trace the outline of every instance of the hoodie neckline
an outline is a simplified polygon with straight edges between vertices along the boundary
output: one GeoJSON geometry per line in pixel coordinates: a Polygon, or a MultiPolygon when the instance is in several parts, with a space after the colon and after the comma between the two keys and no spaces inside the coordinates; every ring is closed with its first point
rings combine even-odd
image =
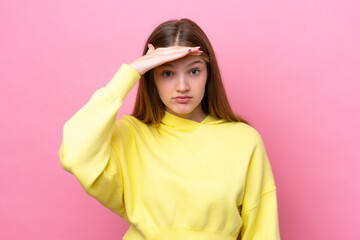
{"type": "Polygon", "coordinates": [[[218,119],[209,114],[200,122],[180,117],[169,112],[165,110],[164,115],[161,121],[164,125],[181,130],[190,130],[201,126],[208,125],[218,124],[223,122],[226,121],[222,119],[218,119]]]}

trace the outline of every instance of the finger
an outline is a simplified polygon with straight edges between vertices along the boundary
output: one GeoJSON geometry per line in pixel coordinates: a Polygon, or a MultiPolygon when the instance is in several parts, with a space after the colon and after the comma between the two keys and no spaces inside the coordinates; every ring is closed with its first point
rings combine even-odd
{"type": "Polygon", "coordinates": [[[189,52],[188,55],[200,55],[204,52],[202,51],[199,51],[195,52],[189,52]]]}
{"type": "Polygon", "coordinates": [[[199,55],[204,51],[198,50],[201,48],[199,47],[186,47],[184,50],[184,56],[189,55],[199,55]]]}
{"type": "Polygon", "coordinates": [[[190,52],[194,52],[198,51],[199,47],[195,47],[181,46],[173,46],[169,47],[161,48],[162,47],[157,48],[157,51],[162,53],[169,54],[173,54],[182,53],[190,51],[190,52]]]}
{"type": "Polygon", "coordinates": [[[170,51],[170,50],[166,52],[166,55],[171,55],[173,59],[174,58],[178,58],[183,57],[187,55],[200,55],[204,52],[200,50],[199,51],[200,47],[182,47],[178,49],[175,50],[177,51],[170,51]]]}
{"type": "Polygon", "coordinates": [[[200,48],[202,47],[198,46],[196,47],[194,47],[190,48],[190,52],[192,53],[200,51],[200,48]]]}
{"type": "MultiPolygon", "coordinates": [[[[198,48],[194,49],[190,47],[183,47],[175,46],[177,47],[173,47],[159,48],[155,49],[153,53],[147,55],[151,58],[157,59],[156,63],[154,67],[155,67],[164,63],[178,59],[184,57],[189,54],[194,55],[200,55],[198,48]]],[[[148,51],[151,51],[151,47],[150,50],[148,51]]]]}
{"type": "Polygon", "coordinates": [[[200,47],[195,47],[191,48],[188,48],[186,52],[186,55],[200,55],[204,52],[201,50],[200,49],[199,51],[200,47]]]}

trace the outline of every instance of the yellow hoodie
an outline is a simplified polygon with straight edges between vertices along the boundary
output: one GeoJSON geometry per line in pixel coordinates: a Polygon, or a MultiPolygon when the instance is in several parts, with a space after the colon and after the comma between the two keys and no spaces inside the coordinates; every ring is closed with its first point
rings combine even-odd
{"type": "Polygon", "coordinates": [[[153,125],[143,123],[131,115],[123,115],[116,121],[117,114],[127,94],[141,77],[137,71],[128,64],[123,64],[109,83],[104,87],[97,90],[86,104],[64,124],[62,141],[58,154],[61,166],[76,177],[86,192],[112,211],[122,217],[130,226],[123,239],[128,240],[244,240],[257,239],[276,240],[280,239],[279,231],[276,186],[271,168],[261,136],[254,128],[244,123],[227,122],[209,115],[200,123],[195,121],[179,117],[166,111],[158,133],[153,125]]]}

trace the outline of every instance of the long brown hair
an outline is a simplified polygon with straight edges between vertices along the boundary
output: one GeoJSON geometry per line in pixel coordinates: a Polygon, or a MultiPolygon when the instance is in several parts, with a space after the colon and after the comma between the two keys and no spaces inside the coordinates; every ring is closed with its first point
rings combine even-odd
{"type": "MultiPolygon", "coordinates": [[[[224,119],[230,122],[243,122],[250,125],[248,121],[237,115],[233,112],[228,101],[215,55],[211,44],[205,33],[196,23],[189,19],[185,18],[178,20],[169,20],[157,26],[150,35],[146,43],[143,52],[144,56],[148,50],[148,44],[151,43],[155,48],[162,47],[168,47],[176,45],[190,47],[200,46],[203,52],[200,56],[206,63],[208,74],[208,78],[206,83],[204,96],[201,103],[202,109],[204,113],[220,119],[224,119]]],[[[165,112],[165,106],[158,94],[155,84],[153,68],[140,77],[136,100],[132,115],[144,123],[153,123],[157,128],[165,112]]]]}

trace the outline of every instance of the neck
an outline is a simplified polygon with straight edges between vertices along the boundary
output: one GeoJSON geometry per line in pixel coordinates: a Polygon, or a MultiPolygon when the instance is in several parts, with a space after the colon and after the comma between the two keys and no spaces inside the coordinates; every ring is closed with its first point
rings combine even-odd
{"type": "Polygon", "coordinates": [[[190,113],[185,114],[181,114],[174,112],[171,110],[167,108],[166,110],[170,113],[179,117],[187,119],[201,123],[207,116],[208,115],[204,113],[201,108],[197,110],[196,109],[190,113]]]}

